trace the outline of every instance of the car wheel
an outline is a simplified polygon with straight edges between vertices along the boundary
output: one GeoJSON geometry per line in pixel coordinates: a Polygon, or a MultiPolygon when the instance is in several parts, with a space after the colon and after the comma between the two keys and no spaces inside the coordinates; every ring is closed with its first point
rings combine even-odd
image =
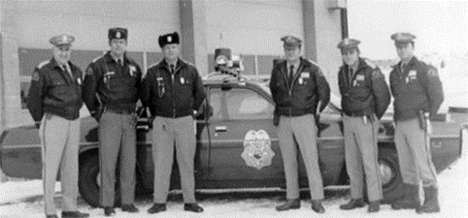
{"type": "Polygon", "coordinates": [[[398,157],[396,149],[392,147],[379,147],[379,155],[378,160],[380,169],[382,185],[383,197],[383,203],[390,203],[402,196],[404,192],[403,187],[403,183],[401,175],[398,161],[398,157]]]}
{"type": "MultiPolygon", "coordinates": [[[[90,205],[94,207],[100,207],[100,186],[101,186],[99,162],[99,157],[98,152],[93,152],[95,153],[88,154],[83,158],[80,161],[79,179],[78,184],[80,193],[84,200],[90,205]]],[[[121,197],[120,194],[119,182],[116,180],[115,189],[115,197],[114,206],[119,206],[121,197]]]]}

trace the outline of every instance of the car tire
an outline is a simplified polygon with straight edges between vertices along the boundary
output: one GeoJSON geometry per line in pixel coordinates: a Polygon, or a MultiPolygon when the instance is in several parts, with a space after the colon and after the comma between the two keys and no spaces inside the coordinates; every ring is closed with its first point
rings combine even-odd
{"type": "MultiPolygon", "coordinates": [[[[94,207],[100,207],[100,180],[99,176],[100,171],[99,164],[99,157],[98,152],[92,152],[94,153],[89,153],[84,157],[80,160],[79,180],[78,183],[80,193],[83,199],[90,205],[94,207]]],[[[117,179],[115,186],[115,196],[114,206],[118,207],[121,201],[120,186],[117,179]]]]}
{"type": "Polygon", "coordinates": [[[381,146],[379,149],[379,154],[378,159],[380,168],[382,183],[383,200],[382,203],[391,203],[397,199],[401,198],[404,193],[403,183],[400,171],[398,159],[398,155],[396,150],[394,147],[386,146],[381,146]]]}

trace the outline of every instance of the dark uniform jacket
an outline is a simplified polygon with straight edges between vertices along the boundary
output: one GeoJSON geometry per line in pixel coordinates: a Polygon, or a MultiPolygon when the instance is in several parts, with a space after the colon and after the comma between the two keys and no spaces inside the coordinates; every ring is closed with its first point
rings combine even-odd
{"type": "Polygon", "coordinates": [[[141,83],[142,73],[140,68],[136,62],[124,55],[124,62],[123,66],[119,65],[112,57],[108,51],[105,55],[95,59],[88,67],[86,71],[86,76],[84,82],[83,95],[83,99],[93,117],[101,105],[106,109],[110,109],[122,111],[134,111],[138,100],[141,83]]]}
{"type": "Polygon", "coordinates": [[[149,107],[153,117],[156,116],[175,118],[191,115],[200,108],[201,105],[206,96],[203,86],[202,80],[195,66],[180,59],[177,62],[174,74],[171,74],[170,69],[166,61],[164,59],[157,64],[149,68],[143,81],[143,85],[141,95],[142,102],[145,106],[149,107]]]}
{"type": "Polygon", "coordinates": [[[415,57],[413,57],[402,72],[400,68],[401,62],[394,66],[394,67],[390,74],[390,81],[392,93],[395,99],[394,102],[394,118],[396,121],[417,118],[419,111],[429,112],[431,116],[436,114],[442,103],[444,98],[442,84],[435,68],[420,61],[415,57]]]}
{"type": "Polygon", "coordinates": [[[385,77],[379,68],[366,60],[359,58],[359,62],[357,70],[353,75],[350,75],[350,68],[346,65],[341,66],[338,75],[338,80],[340,92],[342,96],[341,103],[344,114],[351,116],[359,116],[357,117],[368,116],[372,118],[374,112],[378,119],[382,117],[386,110],[390,102],[391,97],[387,83],[385,81],[385,77]]]}
{"type": "Polygon", "coordinates": [[[330,98],[330,90],[329,85],[321,71],[318,65],[306,59],[301,58],[299,67],[293,79],[292,83],[289,83],[286,59],[276,64],[272,72],[270,83],[270,88],[274,102],[276,103],[275,110],[275,114],[286,116],[299,116],[307,114],[316,114],[318,102],[321,101],[321,105],[318,111],[322,111],[328,103],[330,98]]]}
{"type": "Polygon", "coordinates": [[[73,77],[64,69],[61,68],[57,63],[53,57],[52,60],[40,63],[35,69],[33,73],[28,95],[27,100],[26,98],[28,108],[35,122],[39,124],[45,112],[46,113],[54,114],[69,120],[74,120],[79,118],[79,111],[82,106],[82,94],[81,90],[82,78],[82,71],[75,65],[70,62],[68,62],[73,77]]]}

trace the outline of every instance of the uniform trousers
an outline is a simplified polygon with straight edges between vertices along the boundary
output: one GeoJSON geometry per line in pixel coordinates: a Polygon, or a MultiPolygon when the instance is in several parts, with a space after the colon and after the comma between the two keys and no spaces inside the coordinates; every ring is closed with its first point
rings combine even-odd
{"type": "Polygon", "coordinates": [[[324,198],[323,189],[323,183],[319,164],[317,144],[317,128],[315,124],[315,118],[311,113],[306,115],[293,117],[281,116],[278,128],[278,135],[283,162],[286,181],[287,199],[299,199],[298,160],[297,148],[298,146],[302,155],[306,169],[309,185],[312,200],[320,200],[324,198]],[[297,147],[294,139],[296,139],[298,145],[297,147]]]}
{"type": "Polygon", "coordinates": [[[123,204],[134,204],[135,186],[136,150],[136,115],[132,113],[130,114],[121,114],[110,111],[106,111],[100,118],[98,130],[100,147],[99,148],[101,179],[101,207],[110,207],[114,206],[115,196],[115,181],[117,160],[120,160],[120,180],[121,202],[123,204]]]}
{"type": "Polygon", "coordinates": [[[152,145],[154,168],[154,203],[158,203],[162,204],[166,202],[170,186],[170,179],[174,158],[174,148],[176,151],[176,156],[179,170],[184,201],[184,203],[196,203],[195,194],[194,167],[194,161],[196,150],[196,137],[194,131],[194,121],[192,116],[188,116],[177,118],[168,118],[156,116],[153,122],[152,138],[153,136],[152,145]]]}
{"type": "Polygon", "coordinates": [[[398,156],[401,174],[404,183],[408,184],[419,185],[421,179],[424,187],[433,186],[437,186],[436,172],[431,157],[431,153],[429,145],[429,138],[425,131],[420,128],[419,122],[417,118],[403,121],[396,121],[395,140],[398,156]]]}
{"type": "Polygon", "coordinates": [[[68,120],[62,117],[55,115],[46,113],[42,119],[39,131],[41,141],[42,161],[42,173],[44,197],[45,214],[52,215],[56,214],[56,210],[54,202],[55,185],[58,171],[60,166],[63,207],[63,211],[77,211],[78,181],[78,155],[79,147],[80,125],[80,119],[68,120]]]}
{"type": "Polygon", "coordinates": [[[372,122],[366,118],[366,124],[363,117],[354,117],[343,115],[344,134],[345,144],[345,156],[347,172],[350,179],[351,191],[351,197],[354,199],[358,199],[363,198],[364,178],[366,182],[369,201],[376,201],[383,198],[382,189],[382,184],[380,174],[380,169],[378,163],[378,147],[377,143],[378,125],[377,119],[374,115],[374,122],[372,122]]]}

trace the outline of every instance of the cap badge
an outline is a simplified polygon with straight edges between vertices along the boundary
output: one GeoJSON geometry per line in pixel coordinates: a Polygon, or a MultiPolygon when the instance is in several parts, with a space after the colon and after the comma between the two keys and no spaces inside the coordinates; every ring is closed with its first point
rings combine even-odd
{"type": "Polygon", "coordinates": [[[67,42],[67,36],[65,35],[62,36],[62,41],[65,42],[67,42]]]}
{"type": "Polygon", "coordinates": [[[172,42],[172,37],[170,36],[167,37],[167,42],[172,42]]]}
{"type": "Polygon", "coordinates": [[[119,32],[116,33],[116,38],[121,38],[121,33],[119,32]]]}
{"type": "Polygon", "coordinates": [[[346,45],[350,43],[350,41],[347,37],[345,40],[344,38],[343,44],[346,45]]]}

